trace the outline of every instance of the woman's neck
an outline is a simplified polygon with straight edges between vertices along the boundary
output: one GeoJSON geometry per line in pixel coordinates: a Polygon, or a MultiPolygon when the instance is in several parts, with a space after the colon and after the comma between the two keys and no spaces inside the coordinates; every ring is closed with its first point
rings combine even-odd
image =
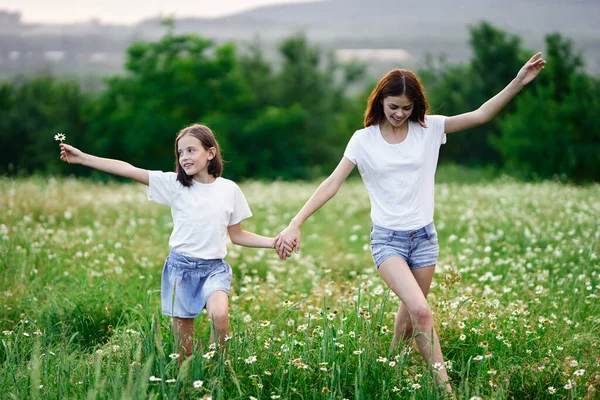
{"type": "Polygon", "coordinates": [[[395,127],[390,123],[386,119],[380,126],[380,130],[385,135],[389,135],[395,137],[403,137],[407,135],[408,129],[408,119],[399,126],[395,127]]]}

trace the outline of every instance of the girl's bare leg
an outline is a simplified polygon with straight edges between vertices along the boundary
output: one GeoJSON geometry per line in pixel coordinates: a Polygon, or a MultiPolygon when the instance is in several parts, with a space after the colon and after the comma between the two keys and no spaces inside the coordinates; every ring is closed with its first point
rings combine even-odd
{"type": "Polygon", "coordinates": [[[173,317],[173,322],[175,342],[179,350],[179,354],[183,357],[180,357],[179,362],[180,366],[184,359],[192,355],[193,348],[194,328],[194,318],[185,318],[173,317]]]}
{"type": "Polygon", "coordinates": [[[209,322],[211,325],[211,335],[210,339],[212,344],[218,340],[221,346],[224,346],[225,342],[225,338],[228,333],[229,324],[228,313],[228,296],[226,292],[218,290],[214,292],[209,296],[206,307],[208,312],[209,322]]]}

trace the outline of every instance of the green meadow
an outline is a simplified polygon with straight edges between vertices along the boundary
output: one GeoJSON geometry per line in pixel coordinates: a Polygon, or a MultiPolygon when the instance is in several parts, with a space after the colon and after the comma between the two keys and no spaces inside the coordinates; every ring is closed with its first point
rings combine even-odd
{"type": "MultiPolygon", "coordinates": [[[[136,184],[100,183],[82,179],[40,178],[0,179],[0,399],[73,398],[99,399],[192,398],[233,399],[443,399],[414,344],[408,343],[390,351],[398,299],[385,286],[372,262],[369,245],[369,199],[361,180],[348,180],[335,197],[304,224],[301,253],[282,263],[273,250],[243,248],[229,244],[227,259],[233,271],[227,351],[209,346],[209,325],[205,311],[197,320],[196,353],[179,368],[170,319],[160,314],[160,279],[172,224],[169,208],[148,202],[144,186],[136,184]]],[[[600,398],[600,185],[575,186],[559,182],[522,183],[505,177],[486,181],[456,183],[446,180],[436,186],[436,222],[441,252],[429,298],[456,399],[600,398]]],[[[285,226],[315,189],[319,182],[248,182],[240,183],[255,216],[243,222],[244,229],[273,237],[285,226]]]]}

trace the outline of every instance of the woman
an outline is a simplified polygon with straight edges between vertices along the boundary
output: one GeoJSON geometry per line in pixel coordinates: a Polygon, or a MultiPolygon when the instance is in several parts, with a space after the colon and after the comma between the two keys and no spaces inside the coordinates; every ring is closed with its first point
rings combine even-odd
{"type": "Polygon", "coordinates": [[[355,132],[348,144],[343,158],[334,171],[318,188],[285,230],[276,237],[276,247],[281,258],[285,258],[285,243],[296,242],[296,253],[300,248],[300,230],[303,222],[334,196],[350,172],[357,166],[369,193],[373,226],[371,233],[371,246],[374,260],[382,278],[401,300],[396,318],[392,347],[396,347],[401,337],[408,339],[414,336],[418,347],[425,361],[433,363],[429,367],[438,385],[451,392],[438,338],[435,332],[432,312],[426,300],[437,262],[439,250],[433,218],[434,210],[434,178],[440,146],[446,142],[446,134],[478,126],[490,121],[523,87],[534,79],[544,67],[545,61],[538,52],[522,67],[515,78],[499,93],[474,111],[450,117],[426,115],[428,107],[422,88],[416,76],[408,70],[393,70],[384,76],[370,95],[364,121],[365,128],[355,132]]]}

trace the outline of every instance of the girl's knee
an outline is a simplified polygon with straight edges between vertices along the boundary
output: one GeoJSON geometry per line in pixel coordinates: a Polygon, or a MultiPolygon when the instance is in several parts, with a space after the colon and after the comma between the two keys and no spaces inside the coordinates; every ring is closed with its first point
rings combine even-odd
{"type": "Polygon", "coordinates": [[[209,319],[211,323],[215,323],[214,324],[217,329],[225,328],[228,327],[228,313],[227,309],[223,310],[216,310],[210,313],[209,314],[209,319]]]}

